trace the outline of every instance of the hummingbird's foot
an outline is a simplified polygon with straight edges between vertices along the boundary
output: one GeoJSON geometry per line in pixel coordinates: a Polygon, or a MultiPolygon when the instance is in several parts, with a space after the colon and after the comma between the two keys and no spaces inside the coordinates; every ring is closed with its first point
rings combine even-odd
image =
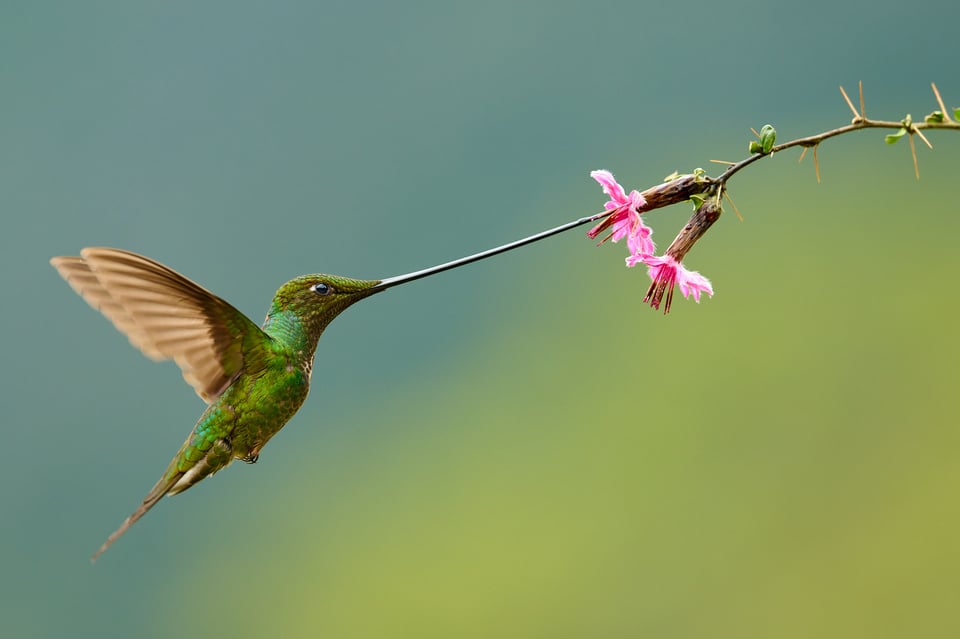
{"type": "Polygon", "coordinates": [[[259,453],[252,453],[240,459],[242,461],[249,464],[253,464],[257,462],[259,457],[259,453]]]}

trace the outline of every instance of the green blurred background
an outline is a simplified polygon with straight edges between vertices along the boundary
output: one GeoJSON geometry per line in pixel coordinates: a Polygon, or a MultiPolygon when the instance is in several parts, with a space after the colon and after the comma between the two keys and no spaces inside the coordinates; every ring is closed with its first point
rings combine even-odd
{"type": "MultiPolygon", "coordinates": [[[[960,449],[956,397],[960,385],[955,197],[960,135],[933,134],[934,152],[919,148],[922,178],[915,181],[907,144],[885,147],[880,131],[842,137],[821,147],[822,184],[793,151],[750,168],[731,184],[744,223],[729,211],[687,260],[713,281],[717,295],[698,305],[678,298],[668,318],[642,305],[646,273],[623,268],[624,246],[594,247],[580,231],[379,296],[350,310],[321,339],[311,398],[255,466],[236,466],[154,510],[94,566],[87,557],[140,501],[191,428],[202,406],[173,365],[148,362],[61,281],[46,260],[93,244],[127,248],[161,260],[226,298],[259,322],[279,284],[298,274],[321,271],[366,278],[395,275],[499,244],[597,210],[605,199],[587,172],[607,167],[629,188],[645,188],[671,172],[744,156],[751,127],[773,122],[783,140],[845,124],[851,117],[836,88],[865,82],[868,115],[894,119],[935,109],[928,82],[937,81],[950,106],[960,106],[955,3],[925,2],[926,20],[876,2],[737,3],[521,2],[41,3],[7,0],[0,7],[0,279],[4,289],[2,394],[4,462],[0,471],[0,615],[4,637],[887,637],[960,635],[960,449]]],[[[662,249],[688,217],[685,205],[650,215],[662,249]]]]}

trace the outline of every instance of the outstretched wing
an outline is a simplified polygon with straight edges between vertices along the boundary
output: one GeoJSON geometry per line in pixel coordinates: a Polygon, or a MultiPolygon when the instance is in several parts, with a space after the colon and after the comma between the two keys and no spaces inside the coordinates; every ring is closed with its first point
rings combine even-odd
{"type": "Polygon", "coordinates": [[[182,370],[184,378],[207,403],[214,401],[246,366],[255,366],[265,359],[266,349],[271,338],[245,316],[225,301],[164,265],[137,254],[112,248],[84,248],[79,257],[54,257],[51,263],[76,292],[103,314],[143,353],[154,360],[173,359],[182,370]]]}

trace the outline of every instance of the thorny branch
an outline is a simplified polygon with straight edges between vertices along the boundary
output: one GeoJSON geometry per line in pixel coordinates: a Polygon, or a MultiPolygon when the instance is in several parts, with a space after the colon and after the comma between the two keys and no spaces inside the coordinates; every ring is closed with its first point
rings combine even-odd
{"type": "MultiPolygon", "coordinates": [[[[813,135],[793,140],[773,147],[768,154],[755,154],[731,165],[719,176],[710,180],[719,184],[724,184],[735,174],[745,167],[763,158],[793,147],[816,148],[824,140],[858,130],[874,128],[898,130],[902,129],[911,136],[911,147],[915,168],[917,164],[915,150],[912,143],[912,136],[915,134],[921,138],[928,147],[932,149],[932,145],[922,133],[923,129],[947,129],[960,130],[960,123],[950,118],[949,112],[945,108],[935,84],[931,85],[942,110],[933,113],[941,114],[923,122],[912,122],[910,115],[900,121],[872,120],[863,115],[862,84],[861,85],[861,111],[857,111],[841,85],[840,90],[846,102],[854,114],[852,122],[848,125],[813,135]]],[[[819,168],[817,174],[819,182],[819,168]]]]}
{"type": "MultiPolygon", "coordinates": [[[[926,116],[922,122],[914,122],[909,114],[899,121],[874,120],[865,116],[862,82],[860,88],[860,109],[856,108],[841,85],[840,91],[853,116],[851,124],[779,144],[774,144],[776,133],[772,126],[766,124],[756,136],[761,140],[750,144],[751,155],[737,162],[719,162],[729,166],[719,175],[711,178],[701,168],[690,174],[669,176],[664,182],[641,192],[646,204],[636,212],[641,213],[688,200],[693,200],[696,206],[693,215],[665,252],[665,256],[675,260],[678,267],[683,257],[719,217],[721,210],[721,199],[731,178],[749,165],[793,147],[802,147],[801,161],[808,150],[812,147],[817,181],[821,181],[817,153],[820,143],[834,137],[865,129],[890,129],[896,132],[886,136],[886,143],[892,144],[905,135],[909,138],[916,177],[920,179],[914,139],[915,134],[931,149],[932,145],[924,134],[923,130],[960,130],[960,108],[951,113],[947,110],[935,84],[931,84],[939,109],[926,116]]],[[[653,281],[645,299],[658,309],[661,301],[665,302],[664,312],[669,312],[673,283],[651,274],[653,281]]],[[[591,231],[591,237],[611,226],[615,228],[617,210],[608,210],[583,219],[579,223],[600,220],[600,224],[591,231]]],[[[640,257],[632,262],[644,261],[640,257]]]]}
{"type": "Polygon", "coordinates": [[[804,152],[812,148],[818,182],[820,177],[816,150],[824,140],[863,129],[891,129],[895,132],[885,137],[890,145],[908,135],[916,172],[917,162],[913,136],[919,136],[928,147],[932,147],[922,130],[960,130],[960,109],[948,112],[936,86],[931,85],[940,109],[924,117],[923,122],[916,122],[908,115],[898,122],[866,118],[861,83],[859,111],[841,86],[841,92],[854,117],[848,125],[776,145],[776,130],[769,124],[754,132],[759,140],[750,142],[750,155],[737,162],[721,162],[728,166],[718,177],[710,177],[702,168],[686,175],[673,174],[660,183],[640,193],[632,191],[628,194],[609,171],[599,170],[590,173],[610,198],[603,211],[585,216],[506,244],[403,276],[404,282],[454,268],[527,245],[587,224],[596,224],[586,235],[602,243],[626,238],[630,254],[626,259],[627,266],[645,265],[652,282],[644,299],[655,308],[669,312],[675,286],[684,297],[691,296],[698,302],[701,294],[713,295],[712,285],[706,277],[685,268],[682,262],[685,256],[719,218],[727,185],[732,177],[749,165],[792,147],[802,147],[804,152]],[[656,255],[651,230],[644,222],[643,213],[686,201],[694,201],[695,211],[663,255],[656,255]]]}

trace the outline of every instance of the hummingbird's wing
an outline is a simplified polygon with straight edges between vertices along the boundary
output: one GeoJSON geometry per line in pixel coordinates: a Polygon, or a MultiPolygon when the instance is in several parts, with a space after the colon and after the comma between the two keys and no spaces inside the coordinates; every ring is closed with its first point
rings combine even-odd
{"type": "Polygon", "coordinates": [[[84,248],[79,257],[55,257],[50,261],[60,274],[90,305],[104,314],[142,353],[155,360],[173,359],[182,370],[184,378],[207,403],[214,401],[246,366],[248,370],[266,359],[266,349],[272,339],[248,318],[221,298],[162,264],[137,254],[112,248],[84,248]]]}

